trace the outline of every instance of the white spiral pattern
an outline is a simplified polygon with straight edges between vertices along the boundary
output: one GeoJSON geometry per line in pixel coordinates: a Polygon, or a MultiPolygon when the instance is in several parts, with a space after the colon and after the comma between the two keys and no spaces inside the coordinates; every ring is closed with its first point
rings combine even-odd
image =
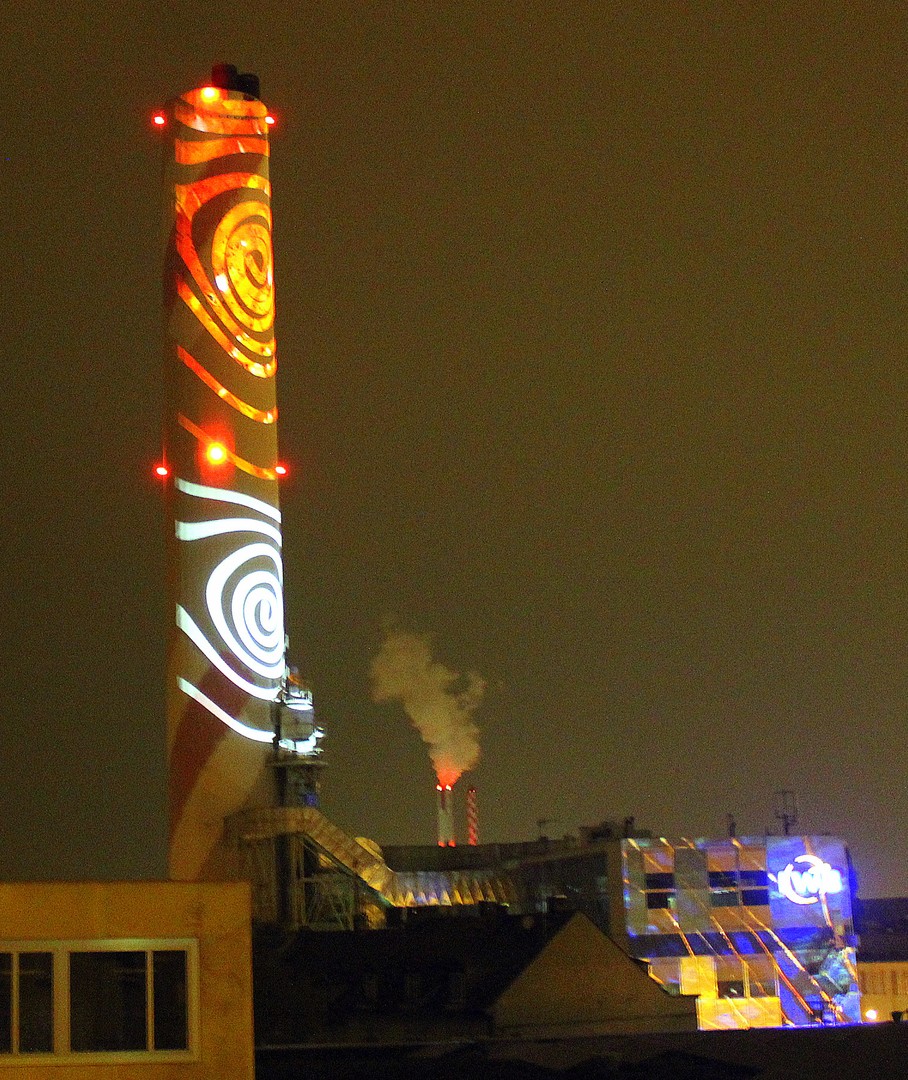
{"type": "Polygon", "coordinates": [[[267,503],[239,492],[202,486],[177,478],[177,489],[193,499],[244,506],[246,510],[272,520],[237,515],[176,522],[176,535],[180,541],[192,543],[243,533],[245,538],[259,537],[223,555],[210,571],[205,586],[205,600],[210,626],[206,633],[185,608],[178,605],[177,624],[212,664],[237,686],[258,699],[273,700],[279,691],[279,683],[285,672],[285,645],[280,523],[279,511],[267,503]],[[260,686],[258,679],[270,683],[268,687],[260,686]],[[230,665],[224,660],[228,652],[232,658],[230,665]]]}
{"type": "MultiPolygon", "coordinates": [[[[222,560],[210,574],[206,588],[206,602],[212,622],[231,653],[247,668],[265,679],[280,678],[284,670],[284,635],[282,589],[282,567],[279,553],[267,543],[255,543],[241,547],[222,560]],[[263,562],[271,565],[263,568],[263,562]]],[[[249,525],[256,526],[258,522],[250,521],[249,525]]]]}

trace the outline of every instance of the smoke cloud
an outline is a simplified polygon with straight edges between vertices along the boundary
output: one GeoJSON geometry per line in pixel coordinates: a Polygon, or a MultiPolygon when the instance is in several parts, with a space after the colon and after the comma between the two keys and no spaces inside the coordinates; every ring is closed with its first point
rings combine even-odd
{"type": "Polygon", "coordinates": [[[385,641],[370,665],[372,700],[377,703],[399,701],[428,748],[439,783],[453,785],[463,772],[472,768],[479,759],[478,729],[472,717],[482,700],[487,681],[474,672],[460,674],[433,660],[430,638],[396,629],[386,631],[385,641]]]}

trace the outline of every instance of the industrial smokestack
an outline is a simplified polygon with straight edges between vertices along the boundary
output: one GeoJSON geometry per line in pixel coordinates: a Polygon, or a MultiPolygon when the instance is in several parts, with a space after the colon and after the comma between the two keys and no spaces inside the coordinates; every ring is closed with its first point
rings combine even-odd
{"type": "Polygon", "coordinates": [[[478,809],[477,802],[477,795],[475,786],[470,786],[467,791],[466,800],[468,839],[468,844],[472,846],[478,845],[479,841],[478,809]]]}
{"type": "Polygon", "coordinates": [[[438,845],[441,847],[456,846],[456,841],[454,833],[454,821],[452,787],[450,784],[444,784],[436,783],[437,799],[438,845]]]}

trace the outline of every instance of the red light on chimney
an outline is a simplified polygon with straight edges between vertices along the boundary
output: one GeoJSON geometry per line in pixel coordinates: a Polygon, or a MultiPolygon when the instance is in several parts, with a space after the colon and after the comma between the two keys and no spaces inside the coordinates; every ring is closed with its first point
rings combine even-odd
{"type": "Polygon", "coordinates": [[[217,442],[212,442],[207,447],[205,453],[208,462],[213,465],[218,465],[222,464],[226,461],[228,456],[226,448],[221,444],[217,442]]]}

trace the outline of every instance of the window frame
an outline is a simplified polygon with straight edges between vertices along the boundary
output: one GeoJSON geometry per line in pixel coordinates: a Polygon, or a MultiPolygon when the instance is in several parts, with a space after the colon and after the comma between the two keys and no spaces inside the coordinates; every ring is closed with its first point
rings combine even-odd
{"type": "MultiPolygon", "coordinates": [[[[13,954],[13,971],[18,971],[19,954],[45,952],[52,955],[53,1051],[23,1052],[17,1049],[0,1052],[0,1067],[18,1066],[29,1067],[45,1064],[83,1064],[90,1065],[142,1063],[153,1064],[192,1062],[200,1060],[200,1012],[199,943],[197,938],[80,938],[76,939],[0,939],[0,952],[13,954]],[[71,1049],[70,956],[74,953],[91,953],[96,952],[145,952],[146,1003],[145,1007],[146,1050],[78,1051],[71,1049]],[[182,1050],[153,1050],[154,1030],[154,952],[182,951],[186,958],[187,1049],[182,1050]]],[[[12,979],[11,990],[12,1047],[18,1047],[20,1023],[18,1007],[19,991],[17,981],[12,979]]]]}
{"type": "Polygon", "coordinates": [[[670,872],[662,870],[656,872],[646,872],[644,878],[644,898],[647,911],[675,910],[677,890],[675,874],[673,870],[670,872]]]}

